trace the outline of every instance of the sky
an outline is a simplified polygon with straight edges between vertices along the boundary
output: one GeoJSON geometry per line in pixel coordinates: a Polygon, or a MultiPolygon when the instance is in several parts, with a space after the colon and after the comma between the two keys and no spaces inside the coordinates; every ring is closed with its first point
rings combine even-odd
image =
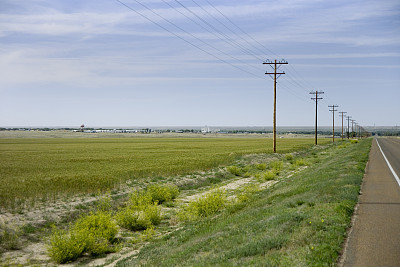
{"type": "Polygon", "coordinates": [[[273,126],[273,79],[264,73],[273,71],[266,61],[283,60],[289,64],[280,66],[279,70],[284,72],[277,81],[277,126],[313,126],[315,119],[315,103],[310,92],[323,91],[322,98],[318,103],[318,124],[322,126],[332,125],[332,114],[328,105],[338,105],[334,118],[336,125],[341,125],[340,111],[345,112],[363,126],[400,126],[400,2],[396,0],[280,0],[97,0],[0,0],[0,127],[23,126],[29,127],[42,126],[53,127],[57,126],[78,127],[83,123],[88,127],[115,126],[273,126]]]}

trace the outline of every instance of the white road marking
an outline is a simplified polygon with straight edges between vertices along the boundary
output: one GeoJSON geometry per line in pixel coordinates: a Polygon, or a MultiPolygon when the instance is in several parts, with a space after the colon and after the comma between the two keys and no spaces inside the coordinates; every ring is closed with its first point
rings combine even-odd
{"type": "Polygon", "coordinates": [[[379,144],[377,139],[375,139],[382,154],[388,166],[396,180],[400,187],[400,180],[399,178],[390,164],[384,153],[381,148],[379,144]]]}

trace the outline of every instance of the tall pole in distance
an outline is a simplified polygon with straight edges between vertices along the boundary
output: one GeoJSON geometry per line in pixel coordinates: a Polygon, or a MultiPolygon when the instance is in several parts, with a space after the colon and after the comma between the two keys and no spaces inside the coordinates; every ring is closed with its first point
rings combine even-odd
{"type": "Polygon", "coordinates": [[[343,118],[345,115],[344,114],[348,113],[346,112],[338,112],[342,115],[340,115],[342,118],[342,135],[341,133],[342,140],[342,142],[344,137],[343,128],[343,118]]]}
{"type": "Polygon", "coordinates": [[[267,72],[264,74],[268,74],[272,77],[271,75],[273,74],[274,86],[274,102],[273,121],[273,152],[276,153],[276,91],[277,79],[282,75],[286,73],[282,72],[278,73],[277,71],[281,64],[287,64],[289,63],[283,60],[278,62],[277,62],[276,58],[274,62],[269,62],[269,60],[268,59],[265,63],[264,61],[263,64],[268,64],[272,67],[271,65],[275,65],[274,66],[273,68],[274,72],[267,72]]]}
{"type": "Polygon", "coordinates": [[[316,105],[315,122],[315,145],[317,145],[317,110],[318,100],[324,99],[322,97],[318,97],[319,94],[324,94],[324,92],[320,91],[315,90],[317,91],[314,92],[310,92],[310,94],[314,94],[316,96],[310,99],[315,100],[316,105]]]}
{"type": "Polygon", "coordinates": [[[338,105],[334,105],[330,106],[327,106],[333,109],[329,111],[332,111],[333,113],[333,129],[332,140],[334,144],[335,133],[334,130],[335,121],[334,123],[334,115],[335,111],[338,111],[334,108],[339,107],[338,105]]]}
{"type": "Polygon", "coordinates": [[[349,128],[350,130],[349,125],[349,124],[351,117],[352,116],[347,116],[348,125],[347,130],[347,138],[349,139],[350,135],[349,128]]]}
{"type": "Polygon", "coordinates": [[[352,131],[352,137],[354,137],[354,122],[357,120],[351,120],[352,122],[352,129],[351,127],[352,131]]]}

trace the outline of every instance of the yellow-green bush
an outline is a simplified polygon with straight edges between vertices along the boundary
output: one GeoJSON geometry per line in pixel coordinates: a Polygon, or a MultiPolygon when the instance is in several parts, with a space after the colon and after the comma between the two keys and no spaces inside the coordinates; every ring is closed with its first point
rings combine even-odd
{"type": "Polygon", "coordinates": [[[270,169],[271,169],[277,174],[279,174],[283,167],[283,162],[279,160],[274,160],[276,161],[271,161],[269,164],[270,169]]]}
{"type": "Polygon", "coordinates": [[[258,185],[256,184],[250,184],[245,186],[241,189],[240,189],[237,195],[237,199],[239,203],[243,203],[249,201],[253,194],[254,194],[260,190],[258,185]]]}
{"type": "Polygon", "coordinates": [[[54,228],[51,235],[48,249],[48,254],[53,261],[60,264],[69,262],[74,260],[80,257],[84,252],[86,248],[86,240],[80,235],[73,231],[67,231],[54,228]]]}
{"type": "Polygon", "coordinates": [[[256,165],[256,169],[261,170],[262,171],[267,169],[267,164],[265,163],[261,163],[256,165]]]}
{"type": "Polygon", "coordinates": [[[297,159],[296,161],[295,159],[294,165],[297,167],[301,166],[305,166],[309,165],[309,162],[303,159],[297,159]]]}
{"type": "Polygon", "coordinates": [[[115,216],[117,221],[119,225],[127,229],[134,230],[143,230],[160,223],[162,218],[161,211],[160,207],[157,207],[158,201],[153,202],[152,196],[149,192],[139,191],[134,191],[130,196],[128,204],[125,208],[120,210],[115,216]]]}
{"type": "Polygon", "coordinates": [[[292,153],[289,153],[285,154],[285,159],[289,161],[291,161],[295,158],[294,157],[292,153]]]}
{"type": "Polygon", "coordinates": [[[135,190],[130,194],[129,199],[128,205],[131,206],[143,206],[150,205],[153,203],[151,195],[144,191],[135,190]]]}
{"type": "Polygon", "coordinates": [[[152,224],[150,219],[146,214],[144,211],[136,210],[129,207],[128,207],[124,209],[123,209],[116,214],[116,219],[117,221],[120,226],[130,230],[143,230],[149,228],[152,224]]]}
{"type": "Polygon", "coordinates": [[[177,186],[173,184],[167,184],[163,185],[159,184],[154,184],[147,187],[147,192],[151,197],[153,202],[158,202],[159,204],[170,201],[176,198],[179,194],[179,190],[177,186]]]}
{"type": "Polygon", "coordinates": [[[101,254],[107,252],[108,242],[112,242],[118,232],[118,227],[116,223],[111,219],[111,214],[104,212],[99,212],[81,218],[74,224],[73,231],[80,234],[87,236],[87,250],[94,254],[101,254]],[[104,248],[104,251],[100,251],[99,245],[104,248]]]}
{"type": "Polygon", "coordinates": [[[277,173],[273,170],[268,170],[266,171],[261,173],[257,173],[256,175],[256,179],[260,182],[262,182],[272,180],[276,177],[277,173]]]}
{"type": "Polygon", "coordinates": [[[210,192],[194,201],[189,203],[189,205],[182,209],[177,215],[180,220],[192,220],[199,217],[206,217],[216,213],[221,210],[227,206],[227,198],[225,192],[221,190],[215,190],[210,192]]]}
{"type": "Polygon", "coordinates": [[[100,212],[96,213],[93,213],[87,216],[80,218],[75,224],[71,226],[69,231],[62,230],[54,228],[50,237],[48,251],[50,258],[57,263],[64,263],[72,261],[80,257],[83,253],[87,252],[93,255],[98,255],[113,251],[110,242],[114,240],[116,235],[118,232],[118,228],[116,224],[112,219],[110,214],[105,212],[100,212]]]}
{"type": "Polygon", "coordinates": [[[240,167],[234,166],[228,166],[227,169],[227,171],[236,176],[241,176],[242,174],[242,169],[240,167]]]}

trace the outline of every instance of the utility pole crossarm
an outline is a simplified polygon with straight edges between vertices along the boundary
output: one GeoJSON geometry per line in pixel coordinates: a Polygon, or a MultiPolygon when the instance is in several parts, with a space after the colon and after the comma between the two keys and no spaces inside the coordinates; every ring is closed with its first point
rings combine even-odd
{"type": "Polygon", "coordinates": [[[334,143],[334,137],[335,139],[334,134],[335,136],[334,127],[335,123],[334,122],[334,112],[337,111],[335,108],[340,106],[336,105],[335,105],[329,106],[328,104],[328,107],[333,109],[329,110],[329,111],[333,112],[333,128],[332,139],[334,143]]]}
{"type": "Polygon", "coordinates": [[[317,114],[318,100],[324,99],[322,97],[318,97],[319,94],[324,94],[324,92],[320,91],[315,90],[317,91],[313,92],[310,92],[310,94],[314,94],[316,96],[311,98],[313,100],[315,100],[316,104],[315,122],[315,145],[317,145],[317,114]]]}

